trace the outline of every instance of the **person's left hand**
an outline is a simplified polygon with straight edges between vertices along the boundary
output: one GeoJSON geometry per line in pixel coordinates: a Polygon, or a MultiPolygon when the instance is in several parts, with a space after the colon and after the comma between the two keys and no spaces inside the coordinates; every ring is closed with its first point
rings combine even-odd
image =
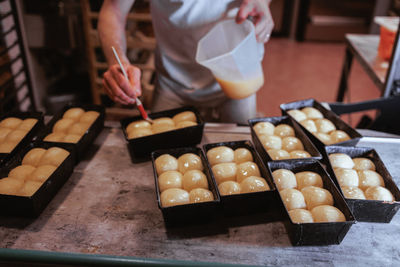
{"type": "Polygon", "coordinates": [[[236,18],[236,22],[240,24],[250,16],[253,17],[253,22],[255,26],[255,32],[258,42],[266,43],[270,38],[271,34],[274,24],[272,16],[269,7],[270,0],[244,0],[241,4],[238,12],[236,18]]]}

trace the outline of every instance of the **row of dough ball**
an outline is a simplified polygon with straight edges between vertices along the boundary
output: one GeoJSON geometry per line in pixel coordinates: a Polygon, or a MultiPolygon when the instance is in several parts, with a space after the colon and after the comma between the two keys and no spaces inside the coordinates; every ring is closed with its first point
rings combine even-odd
{"type": "Polygon", "coordinates": [[[69,152],[61,148],[56,147],[52,147],[47,150],[43,148],[33,148],[25,155],[20,165],[10,170],[8,177],[0,179],[0,194],[23,196],[32,196],[68,156],[69,152]]]}
{"type": "Polygon", "coordinates": [[[197,125],[197,119],[195,113],[191,111],[185,111],[175,115],[171,118],[167,117],[163,117],[154,119],[152,125],[147,121],[143,120],[135,121],[131,123],[126,127],[126,131],[128,139],[132,139],[141,137],[160,133],[197,125]]]}
{"type": "Polygon", "coordinates": [[[100,113],[96,111],[86,111],[81,108],[70,108],[64,113],[62,118],[55,123],[52,129],[52,132],[45,137],[43,141],[54,142],[77,143],[86,132],[96,120],[99,117],[100,113]]]}
{"type": "Polygon", "coordinates": [[[342,153],[333,153],[328,156],[334,171],[335,175],[345,197],[352,199],[363,199],[387,201],[394,201],[394,197],[390,191],[386,189],[384,181],[381,175],[376,172],[375,164],[368,158],[352,158],[346,154],[342,153]]]}
{"type": "Polygon", "coordinates": [[[253,155],[247,148],[238,148],[234,150],[232,148],[225,146],[218,146],[207,151],[207,157],[212,167],[212,171],[214,175],[219,191],[221,195],[228,195],[264,191],[271,190],[265,179],[261,177],[259,168],[255,162],[253,162],[253,155]]]}
{"type": "Polygon", "coordinates": [[[299,172],[295,174],[291,171],[286,169],[277,169],[272,174],[275,183],[281,196],[283,202],[293,222],[298,223],[321,222],[328,222],[345,221],[345,217],[341,211],[335,207],[333,207],[334,201],[331,193],[327,190],[323,188],[323,182],[321,176],[317,173],[309,171],[299,172]],[[294,212],[290,212],[293,210],[298,210],[294,212]]]}
{"type": "Polygon", "coordinates": [[[290,110],[286,112],[290,115],[304,127],[326,145],[329,145],[345,141],[351,139],[349,135],[345,132],[341,130],[337,130],[335,125],[329,120],[325,118],[321,112],[317,109],[312,107],[305,107],[300,110],[296,109],[290,110]]]}
{"type": "Polygon", "coordinates": [[[290,125],[286,124],[280,124],[276,126],[269,122],[257,122],[253,127],[261,143],[268,154],[272,160],[279,160],[301,158],[307,158],[312,156],[308,152],[304,150],[304,146],[301,140],[296,137],[294,129],[290,125]]]}
{"type": "Polygon", "coordinates": [[[14,117],[10,117],[3,119],[0,123],[0,153],[10,153],[26,135],[34,126],[38,120],[34,118],[21,119],[14,117]]]}

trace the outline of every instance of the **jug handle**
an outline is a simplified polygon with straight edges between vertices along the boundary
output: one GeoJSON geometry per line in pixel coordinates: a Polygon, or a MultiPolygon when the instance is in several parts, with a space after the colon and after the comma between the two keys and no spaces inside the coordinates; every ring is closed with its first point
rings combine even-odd
{"type": "Polygon", "coordinates": [[[264,44],[262,41],[261,43],[257,42],[257,50],[259,57],[259,58],[260,63],[263,59],[264,55],[264,44]]]}

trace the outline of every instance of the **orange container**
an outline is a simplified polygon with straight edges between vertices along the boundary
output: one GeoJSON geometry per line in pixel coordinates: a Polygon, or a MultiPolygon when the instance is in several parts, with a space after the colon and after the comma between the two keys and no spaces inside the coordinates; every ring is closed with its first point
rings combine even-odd
{"type": "Polygon", "coordinates": [[[378,56],[383,59],[385,60],[389,60],[391,56],[398,28],[399,22],[399,17],[392,17],[378,16],[374,18],[374,22],[378,24],[380,27],[380,40],[378,48],[378,56]]]}

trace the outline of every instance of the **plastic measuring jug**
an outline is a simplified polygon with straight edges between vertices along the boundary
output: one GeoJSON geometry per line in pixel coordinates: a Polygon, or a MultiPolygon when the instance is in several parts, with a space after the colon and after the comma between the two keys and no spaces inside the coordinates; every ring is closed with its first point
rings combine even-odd
{"type": "Polygon", "coordinates": [[[238,25],[234,20],[225,20],[215,25],[198,43],[196,57],[196,61],[200,64],[210,69],[226,95],[231,98],[236,99],[241,99],[250,96],[260,89],[264,82],[263,70],[261,65],[263,44],[257,43],[253,23],[247,20],[238,25]]]}

